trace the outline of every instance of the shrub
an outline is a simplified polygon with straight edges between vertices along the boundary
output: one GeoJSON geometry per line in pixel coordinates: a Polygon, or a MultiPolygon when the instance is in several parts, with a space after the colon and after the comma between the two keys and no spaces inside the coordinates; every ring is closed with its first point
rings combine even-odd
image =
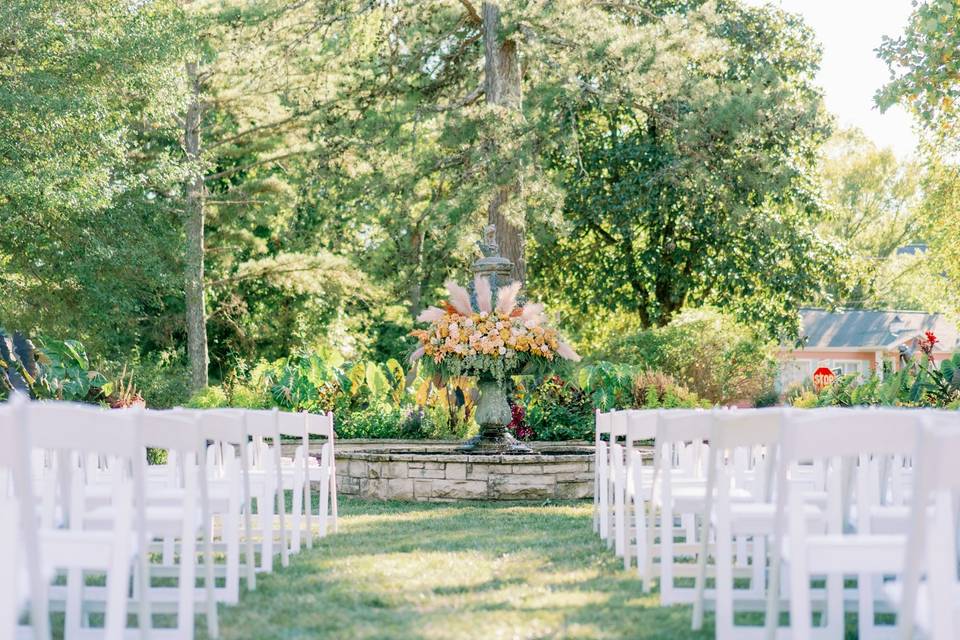
{"type": "Polygon", "coordinates": [[[594,431],[593,406],[588,396],[577,385],[563,380],[558,376],[552,376],[545,379],[533,388],[526,398],[526,425],[532,432],[532,437],[539,440],[592,440],[594,431]]]}
{"type": "Polygon", "coordinates": [[[598,350],[598,355],[610,360],[664,372],[672,376],[683,386],[712,403],[725,404],[741,401],[755,403],[762,398],[768,398],[774,385],[777,369],[776,344],[757,331],[711,308],[684,311],[666,326],[615,337],[598,350]]]}
{"type": "Polygon", "coordinates": [[[672,376],[662,372],[652,371],[646,371],[636,374],[633,383],[633,397],[632,408],[692,408],[710,405],[698,399],[697,395],[675,381],[672,376]]]}
{"type": "Polygon", "coordinates": [[[672,376],[660,372],[639,370],[633,367],[615,365],[611,363],[598,363],[582,369],[577,376],[579,384],[554,375],[545,379],[524,396],[526,415],[525,426],[532,430],[532,438],[539,440],[592,440],[594,433],[594,410],[645,408],[685,408],[708,407],[709,403],[700,399],[697,395],[675,381],[672,376]]]}
{"type": "Polygon", "coordinates": [[[402,426],[407,418],[407,414],[402,408],[386,405],[376,405],[337,416],[335,423],[337,435],[342,438],[395,438],[402,437],[402,426]]]}
{"type": "MultiPolygon", "coordinates": [[[[164,352],[144,356],[134,353],[125,368],[132,376],[148,407],[158,409],[166,409],[187,404],[190,400],[189,369],[181,353],[164,352]]],[[[105,364],[103,369],[116,373],[124,370],[124,364],[105,364]]]]}

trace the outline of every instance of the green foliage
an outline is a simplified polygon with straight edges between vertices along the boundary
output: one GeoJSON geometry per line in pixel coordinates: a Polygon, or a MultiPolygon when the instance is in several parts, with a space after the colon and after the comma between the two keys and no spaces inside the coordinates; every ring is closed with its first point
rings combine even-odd
{"type": "Polygon", "coordinates": [[[165,325],[167,305],[176,292],[177,213],[152,197],[170,187],[179,170],[169,155],[146,143],[146,132],[169,132],[182,88],[173,75],[190,32],[182,12],[173,0],[131,4],[109,0],[52,4],[44,0],[11,0],[0,3],[0,42],[7,43],[0,59],[0,225],[0,283],[4,292],[4,323],[26,333],[75,336],[97,352],[127,351],[138,338],[165,325]]]}
{"type": "Polygon", "coordinates": [[[591,440],[594,432],[594,410],[628,409],[685,408],[708,407],[709,403],[703,401],[668,375],[661,372],[646,370],[636,366],[599,362],[591,365],[583,365],[572,380],[565,380],[559,376],[551,376],[534,385],[522,398],[526,412],[525,424],[533,430],[535,440],[591,440]]]}
{"type": "MultiPolygon", "coordinates": [[[[179,406],[185,406],[190,397],[189,386],[189,372],[181,354],[164,352],[155,352],[141,356],[138,352],[134,354],[127,366],[146,402],[147,407],[155,409],[167,409],[179,406]]],[[[123,367],[112,363],[104,366],[104,370],[109,366],[116,373],[123,367]]]]}
{"type": "Polygon", "coordinates": [[[856,375],[843,376],[818,394],[807,391],[793,399],[792,406],[804,408],[837,406],[844,407],[871,405],[882,406],[957,408],[960,397],[960,351],[940,364],[939,368],[919,359],[913,366],[888,375],[882,379],[875,374],[862,379],[856,375]]]}
{"type": "Polygon", "coordinates": [[[567,382],[556,376],[551,376],[536,386],[526,399],[526,425],[533,430],[534,438],[540,440],[591,440],[594,432],[594,414],[591,397],[575,384],[567,382]]]}
{"type": "Polygon", "coordinates": [[[597,347],[598,355],[607,359],[644,367],[667,373],[702,398],[718,404],[746,401],[754,403],[772,390],[776,374],[776,344],[749,326],[738,322],[730,315],[707,308],[685,311],[664,327],[611,336],[608,343],[597,347]]]}
{"type": "Polygon", "coordinates": [[[577,385],[588,395],[591,405],[602,411],[628,407],[632,401],[634,377],[640,372],[640,368],[634,365],[614,363],[602,361],[597,363],[583,365],[579,370],[576,377],[577,385]]]}
{"type": "MultiPolygon", "coordinates": [[[[750,8],[738,3],[719,3],[716,15],[703,23],[697,37],[703,48],[684,69],[670,69],[667,84],[640,103],[603,96],[579,104],[560,120],[562,129],[572,131],[576,142],[558,144],[551,157],[564,189],[563,225],[548,224],[539,229],[531,266],[535,287],[551,302],[569,300],[583,316],[597,307],[635,312],[644,327],[665,325],[686,306],[719,305],[747,321],[762,323],[772,336],[795,335],[798,330],[797,306],[819,300],[825,283],[843,283],[835,267],[838,251],[817,237],[811,221],[820,213],[812,177],[819,147],[830,128],[813,76],[820,61],[813,33],[797,16],[770,7],[750,8]]],[[[681,3],[669,3],[680,16],[696,13],[681,3]]],[[[643,61],[655,67],[658,59],[652,54],[643,61]]]]}
{"type": "Polygon", "coordinates": [[[40,376],[34,381],[33,388],[38,397],[81,402],[94,400],[101,395],[103,386],[107,383],[107,378],[100,373],[90,369],[89,360],[83,345],[75,340],[58,341],[48,338],[40,340],[40,347],[38,351],[38,363],[40,367],[40,376]]]}
{"type": "Polygon", "coordinates": [[[878,148],[858,129],[846,129],[837,132],[824,147],[822,155],[823,194],[826,213],[819,226],[823,236],[849,249],[845,261],[849,292],[837,291],[838,301],[848,308],[875,308],[918,309],[935,308],[936,292],[926,290],[913,274],[926,275],[925,255],[898,255],[897,249],[907,244],[925,240],[919,214],[924,167],[916,161],[899,162],[892,150],[878,148]]]}
{"type": "Polygon", "coordinates": [[[958,123],[957,80],[960,70],[960,10],[954,0],[925,0],[912,3],[914,8],[902,36],[895,38],[885,37],[878,53],[890,68],[892,80],[875,95],[877,102],[883,111],[897,103],[906,105],[927,129],[940,141],[956,144],[956,127],[958,123]]]}

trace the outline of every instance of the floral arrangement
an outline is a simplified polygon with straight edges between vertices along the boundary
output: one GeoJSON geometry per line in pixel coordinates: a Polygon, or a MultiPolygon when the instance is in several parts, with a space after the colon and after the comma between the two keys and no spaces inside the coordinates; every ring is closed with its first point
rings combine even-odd
{"type": "Polygon", "coordinates": [[[450,298],[442,307],[429,307],[418,316],[417,321],[429,323],[429,328],[410,332],[420,343],[411,356],[411,363],[423,358],[427,367],[444,376],[478,376],[502,381],[505,377],[522,373],[543,373],[558,360],[580,361],[572,348],[561,340],[556,330],[545,325],[543,305],[538,303],[518,304],[520,282],[514,282],[493,292],[488,277],[477,276],[474,283],[474,296],[453,281],[446,282],[450,298]]]}

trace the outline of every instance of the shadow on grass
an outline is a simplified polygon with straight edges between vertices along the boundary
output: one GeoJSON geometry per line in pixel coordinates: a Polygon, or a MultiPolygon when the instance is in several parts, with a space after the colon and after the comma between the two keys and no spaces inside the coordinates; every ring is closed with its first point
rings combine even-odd
{"type": "Polygon", "coordinates": [[[370,502],[342,499],[340,532],[321,541],[315,548],[292,557],[290,566],[262,577],[255,593],[244,593],[239,606],[220,608],[223,638],[365,638],[712,638],[712,621],[702,633],[690,632],[689,607],[659,608],[656,596],[643,595],[634,573],[628,572],[592,531],[590,503],[463,503],[441,504],[370,502]]]}

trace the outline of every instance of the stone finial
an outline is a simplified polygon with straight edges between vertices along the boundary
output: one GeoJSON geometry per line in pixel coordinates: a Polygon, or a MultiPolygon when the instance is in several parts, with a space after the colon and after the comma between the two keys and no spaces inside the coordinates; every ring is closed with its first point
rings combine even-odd
{"type": "Polygon", "coordinates": [[[483,240],[478,242],[477,245],[480,249],[484,257],[499,257],[499,247],[496,238],[496,224],[489,224],[484,229],[483,236],[483,240]]]}

